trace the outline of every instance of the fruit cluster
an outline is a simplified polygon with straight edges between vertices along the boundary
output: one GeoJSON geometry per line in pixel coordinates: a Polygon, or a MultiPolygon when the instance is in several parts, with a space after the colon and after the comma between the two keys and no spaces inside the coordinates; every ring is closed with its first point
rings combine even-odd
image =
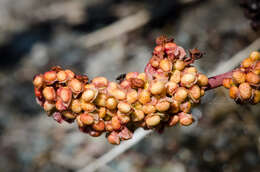
{"type": "Polygon", "coordinates": [[[251,25],[254,30],[259,30],[260,28],[260,1],[258,0],[240,0],[240,4],[241,6],[244,10],[245,16],[249,19],[251,20],[251,25]]]}
{"type": "Polygon", "coordinates": [[[248,58],[244,59],[239,68],[235,69],[232,73],[232,76],[229,78],[225,78],[223,81],[223,86],[229,89],[229,93],[230,97],[236,101],[238,103],[247,103],[256,104],[260,102],[260,53],[256,51],[253,51],[248,58]]]}
{"type": "Polygon", "coordinates": [[[64,70],[59,67],[55,67],[46,73],[35,76],[33,81],[37,101],[49,115],[59,122],[63,121],[72,122],[76,120],[80,130],[94,137],[98,136],[105,132],[108,140],[111,144],[119,144],[121,140],[126,140],[131,138],[134,130],[139,127],[146,129],[156,128],[161,130],[166,126],[173,126],[179,123],[184,126],[192,124],[193,118],[190,112],[191,107],[200,101],[201,96],[203,96],[208,83],[208,79],[206,75],[199,73],[195,67],[191,65],[194,61],[203,55],[196,49],[191,50],[188,57],[183,48],[175,44],[173,40],[165,37],[159,37],[156,41],[157,46],[154,49],[152,57],[146,67],[144,73],[131,72],[118,78],[119,82],[113,82],[109,81],[104,77],[97,77],[88,83],[88,77],[76,75],[71,70],[64,70]]]}

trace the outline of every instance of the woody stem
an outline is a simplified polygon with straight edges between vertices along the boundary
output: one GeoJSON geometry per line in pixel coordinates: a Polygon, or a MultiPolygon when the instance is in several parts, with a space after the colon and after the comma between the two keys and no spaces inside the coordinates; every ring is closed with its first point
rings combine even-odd
{"type": "Polygon", "coordinates": [[[208,85],[206,89],[204,90],[209,90],[214,89],[218,87],[222,86],[222,83],[225,78],[232,78],[232,76],[233,70],[222,74],[211,77],[208,79],[208,85]]]}

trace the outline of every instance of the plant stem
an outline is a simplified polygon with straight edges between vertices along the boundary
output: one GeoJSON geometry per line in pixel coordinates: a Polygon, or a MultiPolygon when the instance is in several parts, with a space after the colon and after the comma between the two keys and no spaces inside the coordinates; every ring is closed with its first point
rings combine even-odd
{"type": "Polygon", "coordinates": [[[219,75],[214,76],[209,78],[208,83],[209,83],[206,89],[204,90],[209,90],[222,86],[222,83],[225,78],[232,78],[232,76],[233,70],[219,75]]]}

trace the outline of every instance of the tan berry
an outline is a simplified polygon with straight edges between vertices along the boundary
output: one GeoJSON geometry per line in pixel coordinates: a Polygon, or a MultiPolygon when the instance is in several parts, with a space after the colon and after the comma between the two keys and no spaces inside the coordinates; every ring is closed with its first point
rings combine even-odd
{"type": "Polygon", "coordinates": [[[260,60],[260,52],[254,51],[250,54],[250,57],[253,61],[260,60]]]}
{"type": "Polygon", "coordinates": [[[163,59],[159,62],[161,63],[159,64],[161,69],[166,72],[170,72],[172,69],[172,63],[167,59],[163,59]]]}
{"type": "Polygon", "coordinates": [[[255,90],[254,92],[254,96],[253,103],[256,104],[260,102],[260,91],[259,90],[255,90]]]}
{"type": "Polygon", "coordinates": [[[162,102],[158,102],[155,107],[156,107],[157,110],[161,112],[167,111],[170,107],[170,103],[166,101],[160,101],[162,102]]]}
{"type": "Polygon", "coordinates": [[[92,125],[94,123],[94,119],[91,115],[86,113],[83,113],[79,115],[79,118],[83,125],[92,125]]]}
{"type": "Polygon", "coordinates": [[[101,118],[104,118],[106,115],[106,108],[104,107],[100,107],[102,108],[99,108],[98,112],[98,116],[101,118]]]}
{"type": "Polygon", "coordinates": [[[78,99],[74,99],[76,100],[73,100],[71,105],[71,109],[74,113],[78,113],[82,111],[81,104],[79,100],[78,99]]]}
{"type": "Polygon", "coordinates": [[[108,84],[108,80],[104,77],[95,77],[92,81],[93,84],[97,87],[106,87],[108,84]]]}
{"type": "Polygon", "coordinates": [[[45,99],[50,101],[54,101],[56,99],[56,95],[55,91],[53,87],[46,87],[42,90],[44,91],[42,92],[45,99]]]}
{"type": "Polygon", "coordinates": [[[144,112],[141,110],[134,110],[134,112],[132,114],[132,120],[135,122],[140,121],[144,119],[144,112]]]}
{"type": "Polygon", "coordinates": [[[118,117],[119,116],[116,116],[112,117],[112,121],[111,119],[113,129],[115,130],[119,130],[121,127],[121,123],[118,117]]]}
{"type": "Polygon", "coordinates": [[[112,144],[116,145],[120,144],[120,139],[117,132],[113,131],[114,132],[111,132],[107,138],[109,143],[112,144]]]}
{"type": "Polygon", "coordinates": [[[64,82],[68,80],[68,76],[66,72],[62,70],[58,72],[57,75],[57,80],[60,82],[64,82]]]}
{"type": "Polygon", "coordinates": [[[171,117],[169,121],[169,126],[173,126],[177,124],[179,121],[179,116],[177,115],[175,115],[171,117]]]}
{"type": "Polygon", "coordinates": [[[146,104],[142,106],[142,111],[146,114],[150,114],[155,112],[156,110],[155,106],[154,106],[151,104],[146,104]]]}
{"type": "Polygon", "coordinates": [[[193,120],[192,115],[188,114],[182,112],[182,113],[179,114],[179,120],[180,124],[184,126],[188,126],[192,124],[193,122],[193,120]]]}
{"type": "Polygon", "coordinates": [[[77,79],[71,79],[68,83],[69,88],[71,89],[73,93],[81,93],[79,92],[83,91],[83,84],[77,79]]]}
{"type": "Polygon", "coordinates": [[[207,86],[208,84],[208,77],[207,76],[203,74],[199,74],[198,77],[198,84],[201,86],[207,86]]]}
{"type": "Polygon", "coordinates": [[[104,131],[105,127],[105,124],[103,120],[99,120],[99,121],[94,123],[93,125],[92,123],[92,128],[97,131],[104,131]]]}
{"type": "Polygon", "coordinates": [[[117,103],[118,104],[116,99],[112,97],[111,97],[107,99],[106,102],[106,107],[111,110],[115,109],[117,107],[117,103]]]}
{"type": "Polygon", "coordinates": [[[60,99],[57,100],[55,105],[57,110],[60,111],[62,111],[66,110],[68,105],[67,105],[60,99]]]}
{"type": "Polygon", "coordinates": [[[238,71],[234,71],[232,75],[232,76],[234,83],[239,84],[244,83],[246,79],[246,74],[244,72],[237,70],[238,71]]]}
{"type": "Polygon", "coordinates": [[[75,77],[74,71],[73,73],[72,71],[68,69],[66,70],[65,71],[68,76],[68,79],[71,79],[75,77]]]}
{"type": "Polygon", "coordinates": [[[180,103],[177,101],[175,100],[171,103],[170,112],[174,114],[178,112],[179,112],[180,108],[180,103]]]}
{"type": "Polygon", "coordinates": [[[106,106],[106,98],[107,98],[106,94],[100,93],[99,93],[96,98],[94,102],[96,105],[101,106],[106,106]]]}
{"type": "Polygon", "coordinates": [[[194,74],[190,73],[188,73],[184,74],[181,78],[181,84],[186,87],[190,87],[194,84],[196,80],[196,76],[194,74]]]}
{"type": "Polygon", "coordinates": [[[241,98],[245,100],[251,98],[252,94],[252,90],[251,86],[247,83],[243,83],[239,85],[239,91],[241,98]]]}
{"type": "Polygon", "coordinates": [[[105,130],[111,132],[114,130],[112,126],[112,125],[111,121],[105,121],[105,130]]]}
{"type": "Polygon", "coordinates": [[[125,115],[125,114],[120,112],[119,110],[117,113],[117,115],[119,119],[122,124],[126,124],[131,120],[129,115],[125,115]]]}
{"type": "Polygon", "coordinates": [[[139,95],[139,98],[138,99],[140,103],[145,104],[149,102],[150,102],[151,98],[151,95],[149,91],[147,90],[142,90],[139,95]]]}
{"type": "Polygon", "coordinates": [[[33,85],[37,88],[38,88],[42,87],[44,83],[44,79],[42,75],[36,75],[33,80],[33,85]]]}
{"type": "Polygon", "coordinates": [[[127,73],[125,78],[126,80],[130,80],[132,78],[136,78],[137,77],[139,73],[137,72],[131,72],[127,73]]]}
{"type": "Polygon", "coordinates": [[[138,74],[137,78],[142,80],[145,81],[147,80],[147,77],[145,73],[142,73],[138,74]]]}
{"type": "Polygon", "coordinates": [[[131,106],[127,103],[123,102],[119,102],[118,106],[117,107],[119,111],[120,109],[120,112],[125,113],[129,113],[131,110],[131,106]]]}
{"type": "Polygon", "coordinates": [[[165,86],[166,86],[167,93],[170,95],[173,95],[176,91],[177,87],[178,89],[178,84],[172,81],[168,81],[170,82],[167,82],[165,86]]]}
{"type": "Polygon", "coordinates": [[[179,70],[175,70],[175,72],[174,70],[170,79],[170,81],[177,83],[179,83],[181,80],[181,72],[179,70]]]}
{"type": "Polygon", "coordinates": [[[180,102],[182,102],[186,99],[188,95],[188,91],[183,87],[179,87],[178,89],[177,87],[177,90],[174,96],[174,99],[180,102]]]}
{"type": "Polygon", "coordinates": [[[188,100],[188,102],[183,103],[180,105],[180,109],[181,111],[186,113],[190,112],[191,108],[191,104],[188,100]]]}
{"type": "Polygon", "coordinates": [[[246,74],[246,81],[252,84],[259,84],[260,82],[260,76],[252,72],[250,72],[246,74]]]}
{"type": "Polygon", "coordinates": [[[152,57],[150,60],[150,64],[154,67],[157,68],[159,66],[160,62],[160,58],[159,58],[155,56],[156,57],[152,57]]]}
{"type": "Polygon", "coordinates": [[[223,79],[222,83],[224,87],[229,89],[231,87],[232,83],[232,79],[230,78],[226,78],[224,79],[223,79]]]}
{"type": "Polygon", "coordinates": [[[76,117],[74,114],[68,111],[66,111],[61,114],[68,119],[75,119],[76,117]]]}
{"type": "Polygon", "coordinates": [[[250,67],[253,63],[253,60],[251,58],[247,58],[245,59],[244,59],[242,63],[242,67],[246,68],[250,67]]]}
{"type": "Polygon", "coordinates": [[[98,131],[90,130],[88,134],[93,137],[99,137],[102,133],[102,131],[98,131]]]}
{"type": "Polygon", "coordinates": [[[96,108],[96,107],[93,103],[89,103],[87,102],[81,101],[81,108],[85,111],[89,112],[93,112],[96,108]]]}
{"type": "Polygon", "coordinates": [[[202,88],[200,92],[201,96],[204,96],[205,94],[205,90],[203,89],[202,88]]]}
{"type": "Polygon", "coordinates": [[[124,100],[126,97],[126,93],[123,91],[119,89],[114,89],[110,92],[111,96],[112,96],[119,100],[124,100]]]}
{"type": "Polygon", "coordinates": [[[135,78],[131,78],[130,81],[131,88],[137,88],[135,89],[139,88],[143,88],[145,83],[142,79],[135,78]]]}
{"type": "Polygon", "coordinates": [[[71,92],[70,88],[66,87],[60,87],[57,91],[57,96],[60,97],[63,102],[68,103],[71,101],[72,97],[72,90],[71,92]]]}
{"type": "Polygon", "coordinates": [[[170,50],[174,50],[178,47],[177,46],[175,43],[171,42],[167,43],[166,43],[164,47],[167,52],[172,51],[170,50]]]}
{"type": "Polygon", "coordinates": [[[48,112],[54,109],[55,108],[55,104],[51,103],[52,102],[45,101],[43,105],[44,110],[48,112]]]}
{"type": "Polygon", "coordinates": [[[89,89],[85,91],[82,93],[82,98],[84,101],[89,102],[93,100],[96,96],[97,93],[95,92],[98,92],[92,89],[89,89]]]}
{"type": "Polygon", "coordinates": [[[43,77],[45,82],[47,82],[47,84],[51,84],[56,81],[57,77],[57,75],[55,71],[47,71],[49,72],[45,72],[43,77]]]}
{"type": "Polygon", "coordinates": [[[236,99],[238,95],[239,91],[238,87],[234,86],[231,86],[229,92],[229,94],[232,99],[236,99]]]}
{"type": "Polygon", "coordinates": [[[197,85],[192,86],[189,90],[189,94],[191,98],[192,96],[192,98],[197,100],[198,99],[200,98],[201,94],[200,95],[201,92],[200,87],[197,85]]]}
{"type": "Polygon", "coordinates": [[[147,117],[145,121],[148,127],[153,127],[159,124],[161,119],[160,120],[160,116],[158,115],[152,115],[154,116],[147,117]]]}
{"type": "Polygon", "coordinates": [[[161,81],[156,81],[152,83],[151,86],[150,90],[152,94],[156,95],[160,94],[164,91],[165,87],[165,83],[161,81]]]}
{"type": "Polygon", "coordinates": [[[177,71],[182,71],[185,67],[185,62],[181,60],[177,60],[174,64],[174,69],[179,70],[177,71]]]}
{"type": "Polygon", "coordinates": [[[185,72],[195,74],[197,73],[197,69],[194,67],[189,67],[185,69],[185,72]]]}
{"type": "Polygon", "coordinates": [[[138,98],[138,94],[137,91],[132,89],[133,90],[130,90],[127,94],[127,99],[126,99],[128,103],[132,104],[132,103],[136,102],[138,98]]]}

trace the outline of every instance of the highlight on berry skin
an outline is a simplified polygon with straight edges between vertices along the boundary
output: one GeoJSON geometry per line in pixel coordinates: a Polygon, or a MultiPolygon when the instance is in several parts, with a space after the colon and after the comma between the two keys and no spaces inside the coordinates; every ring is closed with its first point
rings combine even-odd
{"type": "MultiPolygon", "coordinates": [[[[166,127],[171,127],[176,125],[185,126],[191,125],[194,121],[191,110],[194,105],[199,103],[201,98],[209,87],[211,79],[200,72],[191,64],[196,60],[202,57],[202,53],[196,49],[190,50],[188,54],[171,39],[162,36],[156,39],[156,45],[152,53],[152,57],[147,64],[143,73],[133,72],[121,75],[118,82],[108,80],[107,78],[98,76],[94,78],[89,82],[88,77],[83,75],[77,75],[69,69],[63,69],[60,67],[54,67],[49,71],[35,76],[33,80],[33,84],[35,88],[35,94],[38,104],[43,107],[47,114],[60,123],[64,121],[71,123],[75,121],[79,128],[79,130],[92,136],[97,137],[104,133],[109,143],[114,144],[120,144],[121,141],[130,139],[137,128],[161,130],[166,127]]],[[[242,62],[241,67],[232,72],[232,77],[226,78],[216,85],[221,86],[223,81],[223,86],[230,89],[230,96],[237,102],[249,102],[255,104],[260,101],[259,80],[260,71],[259,52],[252,52],[250,56],[242,62]]]]}

